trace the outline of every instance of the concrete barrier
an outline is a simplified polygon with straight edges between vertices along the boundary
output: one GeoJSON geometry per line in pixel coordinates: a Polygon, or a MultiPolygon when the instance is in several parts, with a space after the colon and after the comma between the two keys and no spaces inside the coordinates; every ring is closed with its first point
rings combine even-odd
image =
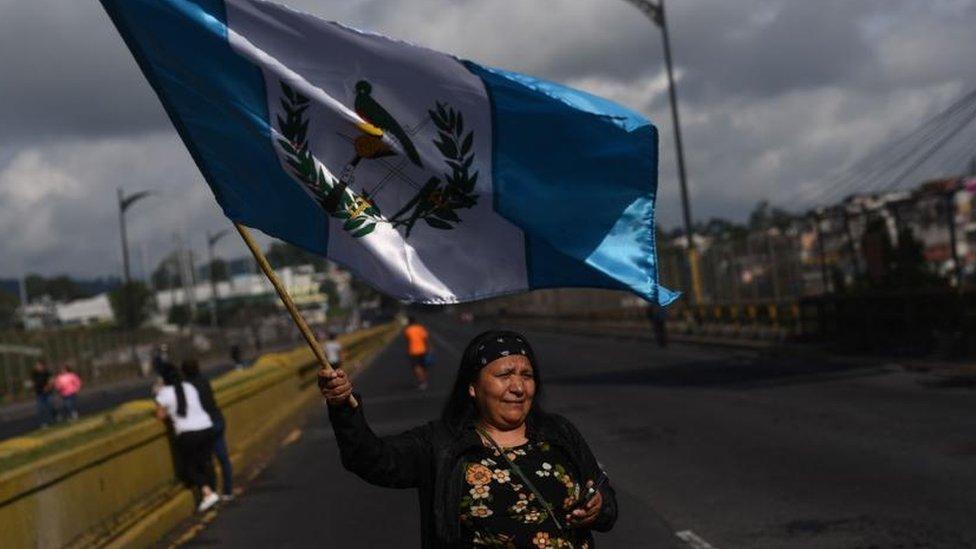
{"type": "MultiPolygon", "coordinates": [[[[0,471],[0,546],[6,548],[35,547],[148,546],[194,512],[194,496],[177,481],[170,439],[162,424],[151,417],[155,405],[149,400],[131,402],[65,429],[22,437],[0,443],[0,467],[26,457],[30,461],[0,471]]],[[[315,383],[317,367],[311,352],[304,346],[293,351],[264,355],[250,369],[228,373],[213,382],[216,398],[227,419],[226,437],[235,470],[242,471],[275,451],[282,435],[288,432],[318,394],[315,383]]],[[[389,324],[339,337],[346,350],[350,367],[354,369],[386,345],[397,332],[398,325],[389,324]]]]}

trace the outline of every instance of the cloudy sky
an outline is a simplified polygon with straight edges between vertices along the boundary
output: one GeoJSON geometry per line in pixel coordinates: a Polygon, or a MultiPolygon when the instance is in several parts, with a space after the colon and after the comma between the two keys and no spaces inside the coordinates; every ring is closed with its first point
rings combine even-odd
{"type": "MultiPolygon", "coordinates": [[[[907,130],[976,86],[976,0],[668,0],[668,10],[676,63],[694,217],[744,218],[757,200],[771,199],[788,207],[822,193],[820,180],[898,132],[907,130]]],[[[95,0],[0,0],[0,241],[0,278],[28,272],[90,276],[119,274],[121,266],[114,189],[151,189],[158,194],[133,207],[129,224],[135,274],[172,250],[175,233],[183,232],[198,251],[204,250],[204,232],[228,226],[210,193],[107,16],[95,0]]],[[[659,31],[625,0],[285,0],[292,7],[489,64],[562,82],[615,100],[648,115],[661,129],[659,220],[667,228],[681,221],[659,31]]],[[[228,237],[217,252],[225,256],[244,255],[242,244],[228,237]]]]}

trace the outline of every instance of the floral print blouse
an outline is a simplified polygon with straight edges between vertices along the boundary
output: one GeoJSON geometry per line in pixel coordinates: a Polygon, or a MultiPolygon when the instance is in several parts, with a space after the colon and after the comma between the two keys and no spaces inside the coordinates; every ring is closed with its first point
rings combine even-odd
{"type": "MultiPolygon", "coordinates": [[[[561,548],[590,549],[578,530],[567,528],[559,530],[548,515],[543,505],[537,501],[531,489],[523,483],[515,471],[510,470],[507,461],[491,448],[483,447],[468,455],[464,463],[465,489],[460,502],[460,517],[463,540],[467,546],[501,548],[561,548]]],[[[555,451],[545,441],[531,441],[519,446],[502,449],[531,481],[549,503],[561,522],[580,496],[581,484],[570,475],[560,453],[555,451]]]]}

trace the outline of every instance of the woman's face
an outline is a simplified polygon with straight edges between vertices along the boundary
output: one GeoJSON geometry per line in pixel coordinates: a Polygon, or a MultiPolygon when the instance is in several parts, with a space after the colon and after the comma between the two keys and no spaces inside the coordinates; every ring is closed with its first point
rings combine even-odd
{"type": "Polygon", "coordinates": [[[512,355],[494,360],[481,369],[477,378],[469,387],[469,393],[475,400],[482,419],[494,427],[503,430],[517,428],[523,424],[531,408],[536,388],[533,368],[527,357],[520,355],[512,355]]]}

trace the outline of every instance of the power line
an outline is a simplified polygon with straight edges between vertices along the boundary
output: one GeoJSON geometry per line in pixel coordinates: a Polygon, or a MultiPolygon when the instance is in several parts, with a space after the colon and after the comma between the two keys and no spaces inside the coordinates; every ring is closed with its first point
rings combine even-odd
{"type": "Polygon", "coordinates": [[[894,180],[899,181],[909,175],[934,155],[955,135],[968,125],[976,114],[976,88],[911,131],[876,148],[844,169],[827,177],[821,186],[809,189],[792,198],[792,202],[811,203],[824,203],[866,188],[876,188],[894,180]],[[934,140],[938,143],[935,147],[924,148],[934,140]],[[926,154],[918,155],[921,150],[926,150],[926,154]],[[898,169],[908,165],[908,169],[898,169]]]}
{"type": "Polygon", "coordinates": [[[824,187],[817,198],[821,200],[833,200],[859,189],[876,186],[890,180],[891,176],[896,173],[899,167],[909,163],[913,155],[933,139],[944,134],[945,129],[962,119],[967,120],[971,114],[966,111],[976,105],[976,90],[973,91],[908,134],[891,144],[885,144],[841,174],[835,179],[836,183],[829,187],[824,187]]]}
{"type": "Polygon", "coordinates": [[[891,183],[883,187],[882,192],[885,192],[890,189],[895,188],[909,175],[912,173],[951,139],[971,123],[976,116],[976,108],[974,108],[965,119],[940,139],[921,156],[907,168],[900,173],[891,183]]]}
{"type": "MultiPolygon", "coordinates": [[[[911,174],[919,171],[923,166],[935,164],[929,160],[948,157],[954,152],[951,147],[947,147],[950,141],[964,129],[966,128],[976,114],[976,102],[967,108],[968,109],[944,124],[939,133],[922,143],[897,163],[893,163],[890,168],[871,182],[870,188],[875,191],[896,186],[905,178],[911,174]]],[[[960,143],[959,139],[954,143],[960,143]]]]}

